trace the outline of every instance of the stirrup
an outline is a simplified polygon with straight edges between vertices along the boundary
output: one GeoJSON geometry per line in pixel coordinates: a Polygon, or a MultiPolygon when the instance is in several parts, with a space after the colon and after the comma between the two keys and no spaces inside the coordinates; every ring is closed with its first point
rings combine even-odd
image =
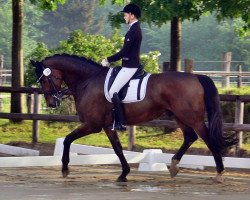
{"type": "Polygon", "coordinates": [[[122,122],[117,122],[114,120],[112,128],[112,131],[126,131],[126,126],[121,123],[122,122]]]}

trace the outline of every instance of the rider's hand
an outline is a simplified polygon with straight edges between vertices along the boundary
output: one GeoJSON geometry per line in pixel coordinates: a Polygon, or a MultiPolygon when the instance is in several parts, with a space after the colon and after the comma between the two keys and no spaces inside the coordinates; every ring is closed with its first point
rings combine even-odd
{"type": "Polygon", "coordinates": [[[109,67],[110,65],[110,64],[107,59],[108,58],[106,58],[102,60],[101,65],[104,67],[109,67]]]}

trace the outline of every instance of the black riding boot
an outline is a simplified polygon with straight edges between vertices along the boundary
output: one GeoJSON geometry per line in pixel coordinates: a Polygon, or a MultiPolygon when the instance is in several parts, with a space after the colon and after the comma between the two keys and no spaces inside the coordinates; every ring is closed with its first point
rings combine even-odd
{"type": "Polygon", "coordinates": [[[117,93],[114,93],[113,96],[113,98],[111,99],[113,103],[114,107],[112,110],[113,114],[114,122],[113,128],[114,130],[125,131],[126,129],[126,122],[124,114],[123,106],[121,102],[117,93]]]}

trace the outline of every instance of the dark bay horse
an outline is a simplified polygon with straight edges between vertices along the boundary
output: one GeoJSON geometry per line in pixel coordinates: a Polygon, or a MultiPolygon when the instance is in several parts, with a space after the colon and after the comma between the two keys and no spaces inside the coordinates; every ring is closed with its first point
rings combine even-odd
{"type": "MultiPolygon", "coordinates": [[[[177,72],[165,72],[167,73],[151,74],[147,87],[147,92],[144,100],[135,103],[125,104],[124,107],[128,125],[132,125],[151,120],[161,116],[164,112],[169,111],[173,114],[184,135],[184,141],[181,147],[173,157],[170,169],[170,173],[173,178],[178,173],[178,169],[177,165],[186,151],[200,136],[211,151],[215,160],[217,172],[216,181],[222,181],[222,175],[224,168],[221,151],[227,147],[234,144],[233,140],[227,140],[223,137],[222,130],[222,120],[219,102],[219,98],[217,90],[212,80],[208,76],[177,72]],[[209,126],[207,127],[204,121],[206,111],[208,119],[209,126]]],[[[64,54],[49,57],[40,62],[30,61],[36,68],[36,72],[43,90],[48,107],[56,107],[58,104],[58,96],[63,82],[67,85],[74,98],[77,112],[82,123],[81,126],[66,136],[64,143],[64,149],[62,159],[62,173],[65,178],[69,173],[69,151],[71,143],[77,139],[90,134],[100,132],[103,128],[107,135],[117,156],[119,157],[122,167],[122,172],[117,180],[122,182],[127,181],[126,177],[131,170],[126,160],[122,151],[122,147],[118,137],[117,132],[112,130],[112,113],[111,115],[112,104],[107,101],[104,95],[104,82],[108,69],[88,59],[70,55],[64,54]],[[51,74],[46,76],[42,75],[45,68],[51,68],[51,74]]]]}

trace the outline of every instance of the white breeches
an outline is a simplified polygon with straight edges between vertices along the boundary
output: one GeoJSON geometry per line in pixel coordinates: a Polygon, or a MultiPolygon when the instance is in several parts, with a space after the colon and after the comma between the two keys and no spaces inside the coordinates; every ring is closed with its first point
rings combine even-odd
{"type": "Polygon", "coordinates": [[[137,70],[139,68],[130,68],[122,67],[122,68],[117,75],[109,91],[109,94],[112,99],[114,93],[118,93],[123,86],[130,80],[137,70]]]}

